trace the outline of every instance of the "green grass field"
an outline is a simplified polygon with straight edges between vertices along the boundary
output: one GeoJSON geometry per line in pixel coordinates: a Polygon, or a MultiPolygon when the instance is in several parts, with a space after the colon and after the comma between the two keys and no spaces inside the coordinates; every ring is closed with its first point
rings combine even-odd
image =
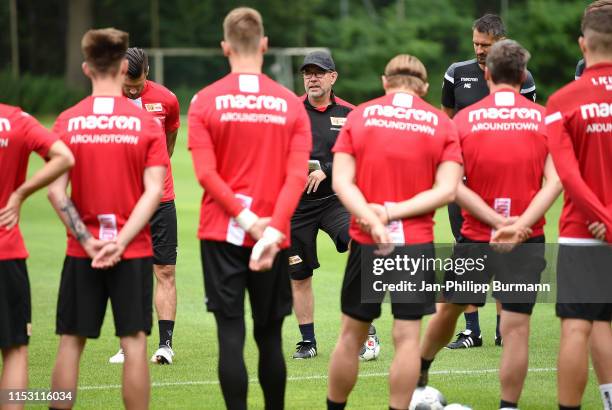
{"type": "MultiPolygon", "coordinates": [[[[179,255],[177,268],[178,310],[174,342],[176,353],[175,364],[171,366],[151,366],[152,392],[151,408],[197,408],[216,409],[224,406],[216,374],[217,341],[213,317],[204,308],[203,283],[196,229],[198,224],[201,190],[194,177],[190,157],[186,148],[186,118],[183,124],[173,159],[179,226],[179,255]]],[[[31,257],[28,261],[33,303],[33,333],[30,346],[30,388],[48,388],[59,338],[54,334],[56,299],[65,247],[64,230],[42,191],[29,199],[23,209],[21,225],[31,257]]],[[[312,360],[294,361],[289,358],[300,337],[295,318],[288,317],[283,330],[284,351],[287,358],[288,376],[286,403],[289,409],[323,409],[325,404],[328,360],[337,338],[340,320],[339,303],[340,287],[346,256],[337,254],[330,240],[322,233],[318,241],[321,267],[315,274],[316,322],[319,356],[312,360]]],[[[499,402],[499,387],[497,370],[501,349],[494,346],[495,306],[489,303],[480,313],[484,342],[483,348],[458,351],[442,351],[431,370],[430,384],[441,390],[449,401],[467,404],[476,409],[495,409],[499,402]]],[[[536,307],[532,322],[530,370],[520,404],[522,409],[556,409],[556,355],[558,347],[559,323],[554,314],[554,304],[541,304],[536,307]]],[[[121,366],[108,364],[108,359],[118,348],[110,308],[100,338],[88,342],[81,364],[78,407],[96,409],[121,407],[121,366]]],[[[349,400],[349,409],[380,409],[388,407],[387,372],[393,351],[390,339],[391,318],[388,306],[383,306],[383,316],[375,322],[383,348],[379,360],[361,364],[359,380],[349,400]]],[[[257,350],[250,334],[244,351],[251,377],[249,388],[249,408],[263,408],[263,400],[257,381],[257,350]]],[[[600,409],[601,405],[593,371],[582,403],[584,409],[600,409]]],[[[436,241],[450,243],[451,235],[445,209],[437,212],[436,241]]],[[[547,235],[549,243],[555,241],[560,202],[549,213],[547,235]]],[[[158,338],[156,325],[149,340],[149,354],[157,347],[158,338]]],[[[42,163],[33,155],[30,172],[42,163]]]]}

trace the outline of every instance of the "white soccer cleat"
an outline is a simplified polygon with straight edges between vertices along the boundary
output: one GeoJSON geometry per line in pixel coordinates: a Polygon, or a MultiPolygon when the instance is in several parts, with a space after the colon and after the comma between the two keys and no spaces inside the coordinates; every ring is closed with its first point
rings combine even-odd
{"type": "Polygon", "coordinates": [[[173,364],[173,357],[175,354],[173,350],[168,346],[160,346],[151,358],[151,363],[164,364],[173,364]]]}
{"type": "Polygon", "coordinates": [[[118,352],[114,355],[109,358],[109,363],[114,364],[123,364],[125,360],[125,356],[123,350],[120,348],[118,352]]]}

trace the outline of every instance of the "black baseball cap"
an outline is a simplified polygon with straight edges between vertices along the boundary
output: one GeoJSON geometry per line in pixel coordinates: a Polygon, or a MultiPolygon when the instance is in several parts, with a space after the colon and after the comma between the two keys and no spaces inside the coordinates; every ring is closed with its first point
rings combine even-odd
{"type": "Polygon", "coordinates": [[[303,71],[306,66],[310,65],[314,65],[326,71],[335,71],[335,65],[333,60],[331,56],[328,52],[324,51],[314,51],[305,56],[303,63],[299,71],[303,71]]]}

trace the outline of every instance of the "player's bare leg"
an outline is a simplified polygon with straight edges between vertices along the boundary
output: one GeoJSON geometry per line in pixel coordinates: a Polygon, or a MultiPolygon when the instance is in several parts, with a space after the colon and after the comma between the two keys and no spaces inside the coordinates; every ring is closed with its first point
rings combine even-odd
{"type": "Polygon", "coordinates": [[[175,321],[176,315],[177,300],[176,283],[175,277],[176,269],[175,265],[153,265],[156,279],[155,300],[155,306],[159,320],[164,320],[175,321]]]}
{"type": "MultiPolygon", "coordinates": [[[[62,335],[60,338],[58,352],[54,368],[52,373],[51,388],[52,391],[71,391],[76,393],[79,373],[79,364],[82,353],[86,343],[86,338],[78,336],[68,335],[62,335]]],[[[73,408],[74,402],[51,402],[50,407],[58,409],[64,409],[73,408]]],[[[75,400],[75,395],[72,400],[75,400]]]]}
{"type": "Polygon", "coordinates": [[[522,391],[528,368],[528,363],[530,319],[530,315],[519,313],[506,311],[502,311],[500,330],[504,341],[504,345],[501,359],[500,370],[501,399],[507,402],[518,403],[522,391]]]}
{"type": "Polygon", "coordinates": [[[612,328],[610,322],[600,321],[594,321],[591,334],[590,343],[590,347],[592,362],[596,373],[602,396],[602,400],[609,400],[609,397],[612,397],[612,348],[612,328]]]}
{"type": "Polygon", "coordinates": [[[589,339],[592,329],[592,323],[586,320],[574,319],[562,319],[561,324],[561,336],[558,360],[558,388],[559,404],[566,406],[576,406],[580,405],[588,377],[588,349],[589,339]]]}
{"type": "Polygon", "coordinates": [[[293,296],[293,308],[299,325],[313,323],[314,319],[314,296],[312,288],[312,276],[302,280],[291,280],[293,296]]]}
{"type": "MultiPolygon", "coordinates": [[[[2,349],[2,371],[0,379],[0,390],[13,389],[26,389],[28,382],[28,349],[26,345],[19,346],[2,349]]],[[[9,408],[23,408],[23,406],[13,406],[9,408]]]]}
{"type": "Polygon", "coordinates": [[[124,404],[127,409],[146,409],[149,407],[150,393],[150,379],[147,358],[146,336],[143,331],[131,336],[120,337],[121,346],[125,353],[125,361],[123,365],[123,375],[122,392],[124,404]]]}
{"type": "Polygon", "coordinates": [[[421,357],[431,361],[441,349],[446,346],[453,336],[458,317],[462,314],[466,306],[449,303],[438,303],[436,306],[436,312],[429,320],[421,346],[421,357]]]}
{"type": "Polygon", "coordinates": [[[154,302],[158,317],[160,341],[159,348],[152,357],[152,361],[162,364],[172,364],[174,353],[172,349],[172,340],[176,315],[177,302],[176,281],[176,269],[175,265],[153,265],[156,281],[156,285],[154,302]]]}
{"type": "Polygon", "coordinates": [[[336,345],[330,360],[328,386],[328,399],[336,403],[344,403],[355,384],[357,379],[359,362],[358,355],[361,348],[367,337],[370,324],[366,322],[358,321],[343,314],[341,331],[336,345]]]}
{"type": "Polygon", "coordinates": [[[389,370],[389,387],[390,391],[389,406],[393,408],[400,409],[408,408],[419,374],[420,359],[419,348],[420,330],[421,320],[394,320],[392,335],[394,343],[395,351],[394,357],[389,370]]]}

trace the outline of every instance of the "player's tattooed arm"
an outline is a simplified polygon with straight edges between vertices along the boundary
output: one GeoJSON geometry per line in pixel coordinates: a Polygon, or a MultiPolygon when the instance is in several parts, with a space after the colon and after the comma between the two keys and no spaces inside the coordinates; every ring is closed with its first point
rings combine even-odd
{"type": "Polygon", "coordinates": [[[68,184],[68,174],[66,173],[49,185],[48,193],[48,197],[57,214],[64,225],[79,242],[89,257],[94,258],[99,251],[107,242],[94,238],[83,222],[75,206],[68,196],[66,191],[68,184]]]}
{"type": "Polygon", "coordinates": [[[60,217],[63,221],[67,221],[67,226],[78,241],[82,243],[92,237],[91,233],[88,231],[72,201],[67,196],[61,200],[59,211],[61,212],[60,217]]]}

